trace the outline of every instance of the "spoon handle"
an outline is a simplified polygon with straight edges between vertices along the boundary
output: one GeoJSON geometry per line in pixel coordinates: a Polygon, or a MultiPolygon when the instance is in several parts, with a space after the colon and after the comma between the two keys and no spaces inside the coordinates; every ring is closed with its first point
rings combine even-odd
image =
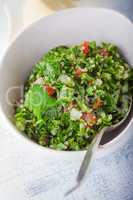
{"type": "Polygon", "coordinates": [[[102,129],[96,136],[93,140],[88,149],[83,160],[77,176],[77,183],[80,183],[83,179],[87,171],[94,156],[94,154],[98,147],[102,137],[104,133],[107,128],[108,127],[106,127],[102,129]]]}
{"type": "Polygon", "coordinates": [[[94,154],[98,147],[100,143],[102,137],[107,128],[108,127],[106,127],[102,129],[95,137],[91,143],[87,151],[80,167],[76,180],[77,184],[64,195],[67,196],[77,189],[80,185],[84,178],[88,169],[89,169],[90,164],[94,156],[94,154]]]}

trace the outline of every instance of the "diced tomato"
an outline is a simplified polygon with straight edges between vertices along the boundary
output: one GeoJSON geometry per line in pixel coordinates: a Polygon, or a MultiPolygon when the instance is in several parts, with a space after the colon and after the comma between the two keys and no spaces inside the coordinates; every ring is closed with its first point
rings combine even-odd
{"type": "Polygon", "coordinates": [[[70,103],[68,107],[70,108],[68,109],[71,109],[76,107],[76,103],[77,102],[74,101],[70,102],[70,103]]]}
{"type": "Polygon", "coordinates": [[[84,42],[81,47],[82,52],[86,55],[89,54],[90,48],[89,46],[89,42],[85,41],[84,42]]]}
{"type": "Polygon", "coordinates": [[[91,113],[87,112],[83,112],[82,117],[81,118],[85,121],[86,121],[89,126],[94,126],[92,125],[96,124],[97,119],[95,115],[91,113]]]}
{"type": "Polygon", "coordinates": [[[79,77],[84,73],[87,72],[86,69],[78,68],[77,68],[75,72],[75,74],[78,78],[79,77]]]}
{"type": "Polygon", "coordinates": [[[76,70],[75,75],[79,77],[80,77],[81,73],[82,75],[82,70],[83,69],[79,68],[77,69],[76,70]]]}
{"type": "Polygon", "coordinates": [[[103,101],[99,98],[97,98],[93,105],[93,109],[97,109],[101,107],[102,105],[103,107],[103,101]]]}
{"type": "Polygon", "coordinates": [[[101,49],[99,52],[100,55],[104,57],[108,57],[110,54],[108,50],[106,49],[101,49]]]}
{"type": "Polygon", "coordinates": [[[67,108],[64,108],[64,112],[67,112],[71,110],[71,109],[76,107],[76,103],[73,101],[71,102],[70,102],[67,108]]]}
{"type": "Polygon", "coordinates": [[[44,87],[47,92],[49,96],[53,96],[56,92],[56,89],[54,87],[47,85],[44,86],[44,87]]]}
{"type": "Polygon", "coordinates": [[[88,80],[88,84],[91,85],[92,85],[94,81],[92,80],[88,80]]]}
{"type": "Polygon", "coordinates": [[[92,128],[92,125],[88,125],[88,124],[84,127],[87,128],[92,128]]]}

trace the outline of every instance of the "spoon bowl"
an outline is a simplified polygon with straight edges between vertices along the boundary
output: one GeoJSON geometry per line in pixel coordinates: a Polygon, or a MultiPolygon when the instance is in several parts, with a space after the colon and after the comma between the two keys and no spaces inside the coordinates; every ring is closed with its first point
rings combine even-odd
{"type": "Polygon", "coordinates": [[[98,149],[101,142],[102,138],[104,134],[109,135],[111,133],[116,134],[116,133],[118,134],[126,128],[133,116],[133,96],[130,96],[130,100],[129,107],[128,111],[125,116],[121,121],[116,124],[114,124],[109,127],[105,127],[98,133],[97,134],[92,141],[87,151],[81,164],[81,166],[78,173],[76,181],[77,183],[73,188],[66,193],[66,196],[70,194],[78,188],[83,180],[92,161],[94,157],[94,155],[97,150],[98,149]]]}

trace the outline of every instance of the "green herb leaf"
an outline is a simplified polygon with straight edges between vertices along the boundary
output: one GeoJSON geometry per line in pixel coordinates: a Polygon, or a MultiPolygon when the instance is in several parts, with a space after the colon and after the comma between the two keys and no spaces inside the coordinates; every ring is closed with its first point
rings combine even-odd
{"type": "Polygon", "coordinates": [[[34,113],[36,117],[40,118],[42,113],[46,110],[46,108],[56,105],[56,99],[53,98],[48,96],[48,94],[43,88],[41,85],[35,84],[28,92],[26,95],[25,102],[25,106],[34,113]]]}

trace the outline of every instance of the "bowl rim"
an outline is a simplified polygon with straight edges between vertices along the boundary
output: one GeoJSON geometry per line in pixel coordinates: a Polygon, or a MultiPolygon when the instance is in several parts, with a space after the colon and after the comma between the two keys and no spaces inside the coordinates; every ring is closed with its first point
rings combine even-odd
{"type": "MultiPolygon", "coordinates": [[[[9,44],[5,50],[0,61],[0,71],[7,54],[10,50],[10,49],[19,38],[24,34],[26,30],[31,29],[42,21],[49,18],[60,15],[64,13],[68,13],[77,10],[89,10],[109,12],[121,18],[122,20],[122,18],[128,22],[131,26],[133,25],[132,21],[126,16],[119,12],[109,8],[100,7],[90,6],[84,6],[80,7],[77,7],[65,9],[51,14],[47,16],[44,16],[36,20],[29,25],[25,27],[17,33],[15,37],[11,40],[9,44]]],[[[40,145],[35,142],[27,137],[27,136],[16,128],[6,115],[3,109],[1,102],[0,103],[0,115],[4,121],[8,128],[9,127],[11,129],[12,133],[19,135],[17,136],[23,138],[25,142],[27,140],[32,145],[37,147],[37,149],[41,149],[40,150],[58,154],[73,155],[73,154],[76,155],[80,153],[81,154],[85,152],[86,152],[86,150],[72,151],[58,150],[50,148],[43,146],[40,145]]],[[[103,145],[100,145],[98,151],[99,153],[106,149],[107,152],[107,148],[109,150],[112,146],[113,145],[118,144],[120,140],[120,137],[122,140],[122,137],[125,133],[133,121],[133,118],[132,118],[124,130],[117,136],[110,141],[103,145]]]]}

